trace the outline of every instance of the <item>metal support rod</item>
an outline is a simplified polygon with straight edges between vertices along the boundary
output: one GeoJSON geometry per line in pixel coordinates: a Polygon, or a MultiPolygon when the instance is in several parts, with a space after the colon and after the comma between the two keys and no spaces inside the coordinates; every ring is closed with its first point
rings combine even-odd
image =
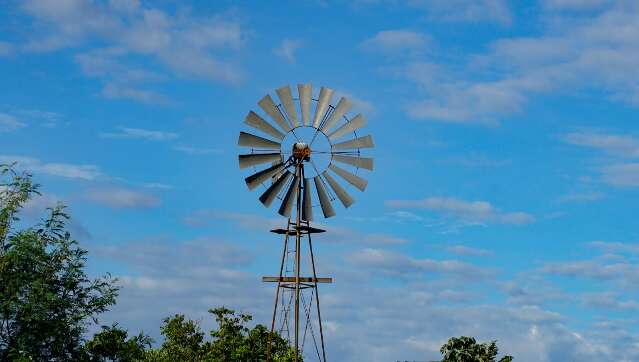
{"type": "Polygon", "coordinates": [[[287,223],[287,232],[285,238],[280,269],[279,274],[279,278],[276,290],[275,300],[271,328],[271,332],[268,337],[267,349],[266,360],[268,361],[270,360],[271,344],[271,339],[274,332],[277,310],[277,306],[279,299],[280,288],[285,261],[286,253],[287,255],[288,242],[290,227],[290,217],[287,223]]]}
{"type": "MultiPolygon", "coordinates": [[[[297,203],[296,228],[296,234],[295,271],[296,275],[295,298],[295,354],[294,361],[298,362],[299,346],[299,310],[300,288],[300,243],[301,234],[300,230],[301,222],[301,199],[302,192],[301,188],[302,182],[298,182],[297,203]]],[[[298,163],[296,166],[296,176],[302,180],[304,176],[302,163],[298,163]]]]}
{"type": "MultiPolygon", "coordinates": [[[[326,362],[326,357],[324,343],[323,331],[320,307],[319,292],[317,284],[316,268],[315,267],[313,250],[312,245],[311,235],[310,232],[307,236],[308,238],[311,261],[313,276],[316,299],[317,312],[318,316],[319,326],[321,345],[323,361],[326,362]]],[[[310,227],[310,222],[307,221],[307,226],[310,227]]]]}

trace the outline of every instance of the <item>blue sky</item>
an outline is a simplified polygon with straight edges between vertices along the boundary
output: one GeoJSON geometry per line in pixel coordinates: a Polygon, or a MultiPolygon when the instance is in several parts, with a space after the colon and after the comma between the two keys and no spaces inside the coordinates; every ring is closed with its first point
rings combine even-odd
{"type": "Polygon", "coordinates": [[[365,113],[374,142],[375,169],[365,193],[352,192],[357,201],[348,211],[337,205],[337,217],[319,222],[330,231],[316,242],[321,273],[335,277],[336,283],[322,289],[329,359],[349,361],[427,360],[437,358],[439,346],[451,335],[472,335],[481,340],[497,339],[502,350],[520,361],[639,361],[637,321],[639,272],[636,219],[639,183],[639,135],[636,118],[639,101],[639,6],[633,1],[581,0],[502,1],[421,0],[407,1],[217,2],[44,0],[3,2],[0,8],[0,161],[17,161],[43,184],[43,195],[25,208],[25,220],[35,220],[44,207],[61,200],[70,206],[74,234],[90,252],[91,274],[110,272],[119,277],[123,288],[117,305],[102,321],[117,321],[135,331],[142,329],[157,338],[162,317],[182,312],[210,327],[207,308],[224,305],[253,314],[256,322],[267,323],[274,290],[258,277],[276,272],[280,240],[265,230],[285,222],[273,209],[265,209],[242,182],[247,173],[237,168],[237,136],[244,117],[264,94],[288,84],[312,82],[315,96],[323,84],[354,100],[353,112],[365,113]]]}

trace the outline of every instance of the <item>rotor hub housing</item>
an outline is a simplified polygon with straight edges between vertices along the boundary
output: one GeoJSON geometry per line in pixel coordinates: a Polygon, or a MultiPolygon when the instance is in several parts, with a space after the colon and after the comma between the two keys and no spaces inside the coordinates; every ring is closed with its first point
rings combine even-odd
{"type": "Polygon", "coordinates": [[[303,142],[297,142],[293,144],[293,148],[292,153],[293,157],[298,160],[310,160],[311,150],[309,145],[303,142]]]}

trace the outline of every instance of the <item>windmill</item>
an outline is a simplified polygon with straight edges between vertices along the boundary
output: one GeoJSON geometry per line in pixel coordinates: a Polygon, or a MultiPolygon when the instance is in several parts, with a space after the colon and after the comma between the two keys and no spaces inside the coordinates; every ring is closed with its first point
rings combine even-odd
{"type": "Polygon", "coordinates": [[[361,136],[357,134],[366,123],[365,117],[359,113],[350,119],[347,115],[353,105],[347,97],[341,97],[336,105],[331,104],[335,90],[321,86],[317,98],[312,98],[312,84],[298,84],[298,95],[295,99],[291,89],[288,85],[275,90],[280,102],[276,103],[268,93],[257,103],[266,116],[250,111],[243,122],[262,135],[257,135],[247,132],[240,132],[238,146],[249,148],[250,152],[238,155],[240,169],[252,168],[254,173],[244,179],[250,191],[261,186],[263,190],[259,199],[267,207],[271,207],[277,198],[279,205],[278,213],[288,219],[285,228],[271,230],[271,232],[282,235],[284,240],[279,276],[262,278],[263,282],[277,283],[271,327],[271,332],[277,331],[291,341],[290,325],[293,325],[293,343],[297,355],[302,352],[309,330],[319,360],[326,361],[318,288],[318,283],[331,283],[333,278],[322,278],[317,276],[312,244],[312,235],[326,231],[310,225],[314,218],[314,210],[318,205],[324,218],[329,218],[336,214],[333,204],[337,199],[347,209],[355,201],[347,190],[350,185],[364,192],[368,182],[358,174],[362,169],[372,171],[374,159],[362,156],[363,151],[374,147],[371,135],[361,136]],[[309,264],[302,264],[302,247],[306,247],[310,258],[310,276],[301,276],[304,267],[308,270],[309,264]],[[304,330],[300,331],[300,305],[306,321],[304,330]],[[313,300],[316,308],[317,325],[311,320],[313,300]],[[317,344],[314,326],[319,326],[320,348],[317,344]],[[346,187],[339,181],[346,181],[346,187]],[[311,115],[312,104],[315,112],[311,115]],[[275,125],[265,119],[270,118],[275,125]]]}

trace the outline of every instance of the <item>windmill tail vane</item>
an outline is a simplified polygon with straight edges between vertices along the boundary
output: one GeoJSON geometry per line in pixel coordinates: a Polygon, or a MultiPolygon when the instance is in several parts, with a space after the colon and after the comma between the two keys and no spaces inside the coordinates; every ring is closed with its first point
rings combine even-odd
{"type": "MultiPolygon", "coordinates": [[[[304,353],[304,346],[308,337],[312,341],[315,353],[319,361],[326,361],[318,284],[332,282],[332,278],[317,277],[315,259],[313,252],[312,235],[326,231],[311,226],[314,216],[314,209],[319,207],[325,219],[337,215],[333,204],[337,199],[346,208],[350,207],[355,201],[347,189],[353,187],[364,192],[368,182],[360,174],[360,170],[373,171],[373,159],[362,155],[366,150],[375,147],[371,135],[359,136],[358,132],[366,125],[366,118],[360,114],[348,118],[353,103],[347,98],[342,96],[335,106],[331,103],[335,91],[322,86],[316,99],[312,95],[312,84],[298,84],[298,97],[294,98],[290,86],[285,86],[275,90],[280,102],[276,103],[268,93],[258,103],[264,117],[253,111],[246,116],[244,123],[254,131],[259,131],[261,136],[242,131],[239,136],[238,146],[251,149],[249,153],[240,154],[238,158],[240,169],[252,168],[254,173],[244,179],[249,191],[259,187],[263,189],[259,199],[265,207],[271,207],[276,198],[279,202],[278,213],[288,219],[285,228],[270,231],[283,236],[284,243],[278,276],[263,277],[261,281],[277,283],[271,326],[271,332],[276,332],[288,340],[295,352],[295,360],[304,353]],[[309,256],[310,263],[302,263],[302,254],[309,256]],[[315,110],[311,117],[311,106],[314,102],[315,110]],[[301,318],[305,321],[302,331],[301,318]],[[345,187],[341,181],[346,181],[345,187]]],[[[267,361],[271,359],[271,342],[268,343],[267,361]]]]}

